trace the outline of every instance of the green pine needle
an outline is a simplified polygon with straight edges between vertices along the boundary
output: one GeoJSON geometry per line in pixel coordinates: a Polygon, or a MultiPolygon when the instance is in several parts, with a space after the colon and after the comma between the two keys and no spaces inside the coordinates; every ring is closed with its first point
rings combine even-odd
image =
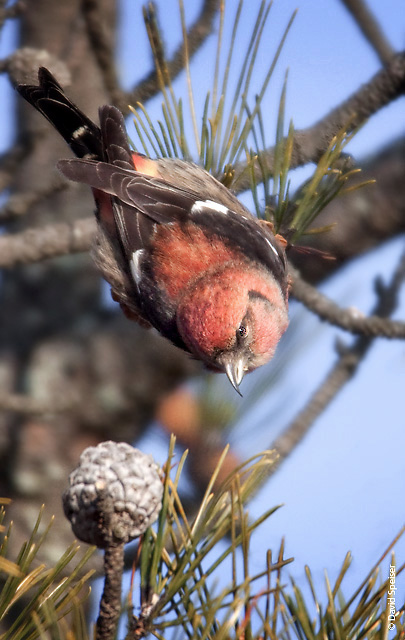
{"type": "Polygon", "coordinates": [[[314,232],[312,225],[320,213],[333,198],[368,184],[349,184],[353,172],[342,164],[342,151],[353,135],[340,132],[332,141],[320,160],[311,179],[302,185],[295,194],[291,196],[289,174],[294,142],[294,130],[291,122],[285,136],[286,76],[280,99],[272,168],[270,173],[266,152],[267,147],[263,115],[261,111],[262,102],[296,13],[289,20],[255,98],[254,106],[250,107],[248,101],[257,61],[268,35],[272,3],[267,0],[260,1],[245,53],[241,55],[237,43],[242,29],[245,8],[243,0],[238,0],[229,45],[224,44],[224,27],[227,16],[225,0],[221,0],[212,85],[205,98],[201,116],[198,115],[193,87],[193,76],[188,48],[184,0],[178,0],[185,51],[185,65],[188,99],[188,106],[184,108],[181,100],[177,98],[170,78],[161,35],[154,7],[151,3],[144,12],[145,23],[155,64],[159,84],[163,97],[162,110],[163,118],[154,125],[144,106],[138,104],[134,113],[137,136],[141,150],[149,156],[190,159],[197,157],[200,164],[230,186],[235,186],[242,175],[249,175],[256,214],[274,224],[275,233],[283,233],[292,244],[297,243],[304,235],[314,232]],[[242,153],[247,159],[243,173],[235,176],[233,168],[239,161],[242,153]],[[194,140],[194,149],[187,143],[186,122],[191,122],[194,140]],[[238,71],[234,89],[229,86],[230,69],[237,67],[238,71]]]}
{"type": "Polygon", "coordinates": [[[0,574],[3,578],[0,593],[0,626],[6,630],[1,636],[1,640],[30,640],[36,638],[60,638],[66,640],[74,635],[78,640],[88,640],[87,630],[84,624],[83,603],[89,593],[88,585],[94,571],[88,571],[83,575],[87,563],[94,551],[94,547],[89,548],[79,559],[78,554],[79,548],[75,542],[65,551],[53,567],[48,567],[43,564],[38,565],[36,560],[39,550],[46,545],[53,518],[40,535],[39,531],[42,526],[43,509],[41,509],[29,539],[22,546],[16,560],[7,558],[9,538],[14,535],[11,527],[0,541],[0,574]],[[67,615],[72,614],[72,621],[69,629],[66,620],[67,615]]]}

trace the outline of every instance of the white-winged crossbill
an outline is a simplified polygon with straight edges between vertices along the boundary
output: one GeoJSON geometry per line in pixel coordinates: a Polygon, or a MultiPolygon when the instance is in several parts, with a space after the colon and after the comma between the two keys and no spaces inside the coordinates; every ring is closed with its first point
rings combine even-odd
{"type": "Polygon", "coordinates": [[[245,372],[254,370],[269,360],[288,324],[288,283],[285,253],[267,224],[254,217],[228,189],[207,172],[193,163],[175,159],[151,160],[130,150],[122,114],[115,106],[104,106],[99,109],[100,126],[96,125],[69,100],[59,84],[47,69],[41,68],[38,73],[39,85],[18,85],[18,92],[50,121],[67,142],[78,158],[60,161],[57,166],[63,175],[71,180],[89,185],[94,195],[98,228],[94,256],[103,275],[112,287],[112,294],[128,316],[146,326],[152,325],[165,337],[203,362],[212,371],[225,372],[237,392],[245,372]]]}

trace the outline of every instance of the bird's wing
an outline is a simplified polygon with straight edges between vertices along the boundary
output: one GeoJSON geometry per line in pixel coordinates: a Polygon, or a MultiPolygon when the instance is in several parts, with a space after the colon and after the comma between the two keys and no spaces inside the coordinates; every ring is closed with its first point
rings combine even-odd
{"type": "MultiPolygon", "coordinates": [[[[103,145],[103,157],[107,162],[85,158],[59,161],[58,167],[65,176],[71,180],[87,184],[97,191],[109,194],[112,207],[99,207],[100,218],[112,232],[115,223],[126,257],[130,260],[136,251],[148,247],[157,224],[183,223],[189,220],[204,228],[207,234],[217,234],[247,257],[260,262],[284,279],[285,267],[284,254],[271,233],[267,231],[236,201],[234,211],[220,201],[204,199],[199,193],[189,189],[188,184],[194,175],[205,175],[197,165],[191,172],[180,163],[176,167],[176,184],[168,182],[156,175],[147,175],[136,170],[136,160],[129,147],[123,116],[119,110],[112,106],[103,106],[100,110],[101,134],[103,145]],[[114,221],[110,218],[113,212],[114,221]]],[[[138,168],[155,171],[156,163],[147,161],[138,168]]]]}
{"type": "Polygon", "coordinates": [[[210,233],[219,235],[236,248],[242,251],[245,256],[258,261],[284,279],[286,266],[284,254],[272,234],[259,225],[253,216],[245,216],[217,203],[209,201],[202,202],[198,195],[157,178],[151,177],[110,164],[88,160],[61,160],[58,164],[59,170],[70,180],[83,183],[112,196],[115,221],[127,256],[130,257],[134,251],[148,246],[148,239],[155,224],[182,223],[190,219],[210,233]]]}
{"type": "Polygon", "coordinates": [[[113,197],[113,205],[116,223],[120,232],[123,236],[124,244],[131,252],[145,245],[145,230],[142,234],[143,216],[152,223],[165,224],[186,219],[196,199],[194,195],[171,185],[160,179],[144,175],[117,165],[82,159],[60,160],[57,165],[59,169],[65,177],[73,181],[86,184],[113,197]]]}
{"type": "Polygon", "coordinates": [[[126,204],[159,223],[168,223],[177,220],[180,216],[189,211],[195,201],[195,195],[172,185],[161,179],[141,174],[133,170],[125,169],[113,164],[83,159],[59,160],[57,167],[66,178],[73,181],[86,184],[95,189],[116,197],[120,199],[122,203],[126,204]]]}

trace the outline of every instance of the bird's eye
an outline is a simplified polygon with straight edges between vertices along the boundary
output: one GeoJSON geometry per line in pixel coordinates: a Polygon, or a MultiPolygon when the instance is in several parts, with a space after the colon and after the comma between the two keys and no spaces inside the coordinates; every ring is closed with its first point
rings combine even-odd
{"type": "Polygon", "coordinates": [[[246,338],[248,335],[249,331],[247,326],[242,324],[240,324],[236,332],[237,338],[242,340],[246,338]]]}

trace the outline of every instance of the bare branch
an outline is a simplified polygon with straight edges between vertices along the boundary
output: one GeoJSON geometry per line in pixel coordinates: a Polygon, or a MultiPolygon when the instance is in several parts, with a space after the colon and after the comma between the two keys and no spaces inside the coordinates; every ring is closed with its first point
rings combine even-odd
{"type": "Polygon", "coordinates": [[[11,195],[7,202],[0,210],[0,222],[3,222],[11,218],[23,216],[33,207],[39,203],[44,199],[53,195],[54,194],[67,188],[69,184],[64,180],[60,179],[60,180],[51,181],[49,185],[35,191],[31,191],[24,193],[19,193],[11,195]]]}
{"type": "Polygon", "coordinates": [[[94,218],[78,219],[70,224],[62,223],[29,229],[17,234],[0,236],[0,266],[9,268],[19,264],[37,262],[47,258],[85,251],[89,249],[94,236],[96,223],[94,218]]]}
{"type": "MultiPolygon", "coordinates": [[[[218,9],[219,0],[204,0],[201,11],[197,19],[191,27],[188,33],[188,48],[189,56],[192,57],[199,49],[211,33],[213,28],[213,22],[218,9]]],[[[131,91],[126,96],[126,104],[144,103],[150,99],[159,92],[159,85],[158,76],[155,69],[131,91]]],[[[185,46],[183,42],[175,52],[170,60],[166,61],[166,66],[172,82],[184,68],[184,62],[185,46]]]]}
{"type": "Polygon", "coordinates": [[[275,448],[280,457],[277,461],[276,466],[278,470],[279,465],[295,448],[299,444],[316,420],[329,405],[346,383],[352,378],[366,352],[360,352],[355,349],[349,350],[341,356],[319,388],[315,392],[310,399],[308,403],[288,427],[272,444],[272,449],[275,448]]]}
{"type": "MultiPolygon", "coordinates": [[[[153,71],[130,92],[126,93],[120,87],[114,62],[114,44],[111,32],[108,31],[98,0],[82,0],[82,7],[90,42],[104,79],[104,83],[113,103],[121,109],[124,113],[128,113],[128,104],[134,104],[138,101],[144,103],[158,93],[160,89],[157,72],[153,71]]],[[[212,31],[213,21],[218,8],[218,0],[204,0],[200,14],[190,29],[188,36],[190,57],[197,52],[212,31]]],[[[172,80],[184,69],[184,54],[185,48],[183,43],[177,50],[170,61],[166,61],[166,66],[172,80]]],[[[157,49],[161,50],[161,40],[157,31],[156,15],[153,3],[150,3],[148,9],[150,27],[156,32],[156,39],[157,49]]]]}
{"type": "Polygon", "coordinates": [[[383,65],[388,64],[395,53],[389,42],[382,31],[381,26],[376,20],[366,3],[362,0],[341,0],[354,19],[366,39],[378,55],[383,65]]]}
{"type": "MultiPolygon", "coordinates": [[[[310,127],[295,132],[290,168],[295,168],[311,162],[317,162],[327,148],[332,138],[346,126],[348,133],[362,124],[371,116],[404,93],[405,89],[405,51],[393,56],[388,66],[380,71],[367,83],[322,119],[310,127]]],[[[251,185],[250,175],[246,172],[238,179],[236,187],[238,192],[249,189],[251,185]]],[[[262,156],[263,160],[267,162],[270,173],[273,169],[274,157],[274,148],[270,147],[262,156]]],[[[255,171],[255,178],[259,183],[262,179],[262,172],[257,164],[255,171]]],[[[238,176],[245,168],[245,163],[241,163],[234,168],[238,176]]]]}
{"type": "Polygon", "coordinates": [[[20,15],[25,9],[25,2],[18,0],[12,5],[6,8],[7,0],[1,0],[0,5],[0,30],[7,19],[13,19],[20,16],[20,15]]]}
{"type": "Polygon", "coordinates": [[[90,43],[103,77],[105,86],[113,103],[123,109],[127,108],[125,93],[121,88],[119,84],[115,63],[114,40],[112,30],[112,25],[106,25],[105,14],[98,0],[82,0],[82,9],[90,43]]]}
{"type": "Polygon", "coordinates": [[[114,637],[116,633],[119,618],[121,611],[122,576],[124,568],[124,543],[108,545],[104,551],[104,569],[105,577],[103,593],[101,598],[98,618],[96,624],[96,632],[95,637],[99,640],[106,640],[114,637]]]}
{"type": "Polygon", "coordinates": [[[362,165],[362,170],[358,177],[353,179],[352,185],[358,181],[376,180],[375,184],[353,191],[335,198],[321,213],[315,222],[317,227],[331,227],[330,232],[305,236],[305,243],[332,255],[336,260],[327,260],[315,252],[308,260],[308,255],[295,251],[289,256],[290,260],[300,272],[306,281],[314,284],[339,269],[353,257],[379,246],[387,240],[405,231],[405,138],[400,138],[362,165]]]}
{"type": "Polygon", "coordinates": [[[306,282],[301,278],[298,271],[290,266],[290,272],[293,278],[292,287],[292,295],[322,319],[351,333],[355,334],[359,334],[371,337],[383,337],[393,339],[405,339],[405,323],[384,318],[378,315],[374,315],[365,317],[354,309],[344,309],[340,307],[333,301],[319,291],[317,288],[306,282]]]}
{"type": "MultiPolygon", "coordinates": [[[[289,426],[272,444],[270,448],[276,449],[280,457],[271,473],[278,469],[280,464],[294,449],[307,433],[314,422],[336,396],[340,390],[353,376],[373,342],[373,336],[361,336],[356,340],[351,348],[342,347],[338,349],[340,357],[324,381],[310,399],[307,405],[298,415],[289,426]]],[[[402,256],[389,285],[384,286],[380,280],[376,280],[376,289],[378,300],[374,310],[374,315],[385,319],[392,314],[398,304],[398,291],[405,278],[405,256],[402,256]]]]}

